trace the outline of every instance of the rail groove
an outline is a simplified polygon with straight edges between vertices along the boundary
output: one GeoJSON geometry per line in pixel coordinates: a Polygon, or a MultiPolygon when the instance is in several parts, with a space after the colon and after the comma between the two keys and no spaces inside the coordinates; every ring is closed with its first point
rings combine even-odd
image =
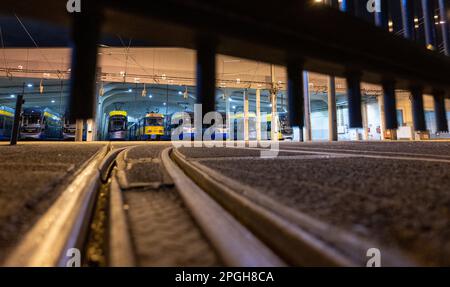
{"type": "Polygon", "coordinates": [[[81,251],[86,241],[89,228],[89,224],[93,214],[93,211],[99,188],[105,176],[109,173],[112,163],[120,150],[111,150],[111,146],[109,145],[104,147],[82,166],[71,181],[48,210],[25,235],[3,264],[3,266],[20,267],[66,267],[73,253],[67,253],[71,249],[76,248],[81,251]]]}
{"type": "MultiPolygon", "coordinates": [[[[277,254],[289,264],[295,266],[365,266],[367,259],[366,254],[368,249],[379,246],[381,244],[374,244],[349,233],[312,218],[307,215],[277,203],[251,188],[235,181],[209,169],[199,163],[188,161],[185,156],[175,149],[171,152],[171,157],[192,180],[241,222],[277,254]]],[[[415,266],[416,264],[398,251],[383,247],[384,253],[383,266],[415,266]]]]}
{"type": "Polygon", "coordinates": [[[166,148],[161,155],[162,163],[164,167],[173,180],[178,191],[187,207],[198,224],[217,251],[226,265],[236,267],[261,267],[286,266],[286,263],[282,260],[271,250],[207,194],[201,189],[174,163],[170,157],[170,152],[171,148],[166,148]]]}

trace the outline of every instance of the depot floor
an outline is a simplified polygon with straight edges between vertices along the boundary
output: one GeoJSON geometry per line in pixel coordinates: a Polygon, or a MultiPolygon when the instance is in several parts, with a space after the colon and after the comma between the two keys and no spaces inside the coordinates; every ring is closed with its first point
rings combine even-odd
{"type": "MultiPolygon", "coordinates": [[[[244,185],[248,185],[281,204],[375,241],[392,248],[398,248],[424,265],[450,266],[450,171],[450,142],[406,142],[349,142],[327,143],[280,143],[278,157],[262,159],[260,149],[226,148],[182,148],[178,149],[190,160],[196,161],[244,185]]],[[[0,261],[21,236],[53,201],[71,173],[78,168],[106,143],[36,143],[28,142],[12,147],[0,143],[0,261]]],[[[161,145],[170,146],[166,143],[148,143],[149,151],[161,145]]],[[[115,142],[116,147],[146,143],[115,142]]]]}

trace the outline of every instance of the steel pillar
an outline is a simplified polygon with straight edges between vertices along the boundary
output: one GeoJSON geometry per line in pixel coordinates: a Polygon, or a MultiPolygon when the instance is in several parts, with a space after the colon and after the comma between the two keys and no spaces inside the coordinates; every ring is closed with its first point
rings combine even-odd
{"type": "MultiPolygon", "coordinates": [[[[304,141],[312,141],[311,119],[310,101],[309,84],[309,73],[307,72],[303,72],[304,96],[304,141]]],[[[300,131],[300,134],[303,138],[303,131],[300,131]]]]}
{"type": "Polygon", "coordinates": [[[271,64],[271,75],[272,87],[271,96],[270,94],[271,99],[270,101],[272,106],[271,111],[271,138],[269,138],[273,141],[278,140],[278,129],[277,122],[276,118],[278,117],[277,109],[278,111],[277,104],[277,91],[275,73],[275,66],[271,64]]]}
{"type": "MultiPolygon", "coordinates": [[[[346,0],[342,0],[340,10],[341,8],[341,11],[348,13],[351,15],[356,16],[356,11],[357,13],[355,6],[355,0],[346,0]]],[[[357,1],[359,0],[356,0],[357,1]]]]}
{"type": "Polygon", "coordinates": [[[256,131],[257,141],[261,141],[261,91],[262,90],[258,89],[256,91],[256,131]]]}
{"type": "Polygon", "coordinates": [[[413,1],[409,0],[400,0],[402,16],[403,34],[403,36],[407,39],[413,39],[414,35],[414,21],[413,12],[414,10],[413,1]]]}
{"type": "Polygon", "coordinates": [[[346,79],[347,81],[348,100],[349,118],[349,122],[350,128],[363,128],[362,118],[361,103],[361,99],[360,74],[356,73],[349,73],[346,79]]]}
{"type": "Polygon", "coordinates": [[[77,119],[76,122],[75,143],[76,142],[82,142],[83,140],[84,121],[85,120],[79,119],[77,119]]]}
{"type": "Polygon", "coordinates": [[[97,46],[100,32],[101,14],[99,4],[94,1],[84,1],[82,11],[78,13],[73,13],[72,34],[72,44],[71,79],[69,113],[71,120],[82,119],[89,119],[94,117],[95,86],[97,58],[97,46]]]}
{"type": "Polygon", "coordinates": [[[388,31],[388,24],[389,20],[388,19],[388,0],[376,0],[377,2],[377,4],[380,8],[380,12],[376,12],[374,13],[375,17],[375,23],[376,25],[384,30],[388,31]]]}
{"type": "Polygon", "coordinates": [[[209,112],[215,111],[215,92],[216,70],[216,59],[215,44],[213,40],[207,37],[203,37],[198,39],[197,46],[197,64],[196,68],[197,76],[196,82],[197,80],[197,104],[202,104],[202,110],[203,116],[209,112]]]}
{"type": "Polygon", "coordinates": [[[337,126],[337,117],[336,96],[335,81],[335,77],[329,75],[328,80],[328,107],[329,129],[329,140],[332,141],[337,141],[338,139],[337,126]]]}
{"type": "Polygon", "coordinates": [[[427,131],[426,124],[424,110],[423,96],[423,92],[421,87],[413,87],[412,89],[411,87],[412,102],[413,122],[415,131],[427,131]]]}
{"type": "Polygon", "coordinates": [[[450,56],[450,33],[449,29],[450,25],[448,21],[449,21],[447,13],[447,8],[446,1],[444,0],[439,0],[440,19],[444,22],[441,25],[443,42],[445,55],[450,56]]]}
{"type": "Polygon", "coordinates": [[[287,68],[288,80],[288,106],[289,122],[292,128],[298,128],[302,130],[304,126],[304,92],[303,77],[302,73],[303,71],[301,63],[295,61],[288,64],[287,68]]]}
{"type": "Polygon", "coordinates": [[[383,99],[384,107],[385,125],[385,129],[388,130],[395,130],[399,127],[398,126],[396,106],[395,83],[392,81],[385,81],[383,84],[383,99]]]}
{"type": "Polygon", "coordinates": [[[431,50],[435,50],[436,48],[435,29],[433,8],[432,1],[430,0],[422,0],[421,2],[422,6],[422,10],[424,22],[424,27],[426,44],[427,48],[431,50]]]}
{"type": "Polygon", "coordinates": [[[368,120],[368,115],[367,106],[366,102],[362,102],[362,111],[363,129],[363,139],[367,141],[368,140],[369,140],[368,120]]]}
{"type": "Polygon", "coordinates": [[[244,141],[249,141],[249,96],[248,91],[246,88],[243,93],[244,111],[244,141]]]}
{"type": "Polygon", "coordinates": [[[444,93],[440,92],[435,92],[433,97],[434,99],[434,104],[436,119],[436,124],[437,132],[448,132],[448,124],[446,112],[445,101],[444,93]]]}
{"type": "Polygon", "coordinates": [[[19,137],[20,123],[21,119],[20,119],[22,111],[22,106],[25,102],[23,99],[23,95],[21,94],[17,96],[15,110],[13,126],[10,142],[10,145],[16,145],[19,137]]]}

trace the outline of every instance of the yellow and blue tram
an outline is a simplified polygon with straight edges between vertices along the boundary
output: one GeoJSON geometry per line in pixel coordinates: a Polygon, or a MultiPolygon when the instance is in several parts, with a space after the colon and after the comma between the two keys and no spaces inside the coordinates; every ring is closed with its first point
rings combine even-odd
{"type": "Polygon", "coordinates": [[[14,117],[14,109],[4,106],[0,106],[0,140],[9,140],[11,136],[12,132],[14,117]]]}
{"type": "Polygon", "coordinates": [[[125,111],[118,110],[114,110],[109,113],[108,126],[108,139],[111,140],[127,140],[128,136],[128,113],[125,111]]]}
{"type": "Polygon", "coordinates": [[[27,108],[23,110],[20,133],[20,138],[23,139],[46,140],[47,139],[55,140],[59,140],[63,138],[63,122],[61,116],[47,108],[35,107],[27,108]]]}
{"type": "Polygon", "coordinates": [[[165,132],[164,115],[157,113],[148,113],[141,119],[136,123],[130,124],[128,129],[129,133],[129,140],[159,140],[163,137],[165,132]]]}

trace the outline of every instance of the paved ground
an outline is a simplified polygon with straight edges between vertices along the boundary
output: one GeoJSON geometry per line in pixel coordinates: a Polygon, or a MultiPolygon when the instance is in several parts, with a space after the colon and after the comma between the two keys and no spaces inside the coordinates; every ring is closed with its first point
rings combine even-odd
{"type": "MultiPolygon", "coordinates": [[[[397,247],[408,253],[425,265],[441,265],[450,266],[450,142],[361,142],[357,143],[281,143],[279,157],[272,159],[260,159],[260,151],[252,149],[216,148],[180,148],[186,156],[243,184],[251,186],[276,201],[314,217],[392,247],[397,247]]],[[[139,146],[128,153],[124,167],[126,171],[121,181],[128,210],[134,247],[141,266],[173,265],[182,266],[216,266],[221,264],[219,259],[192,219],[175,190],[167,181],[159,166],[158,155],[167,144],[118,143],[113,143],[114,147],[134,145],[139,146]]],[[[13,147],[0,145],[0,261],[9,247],[18,242],[19,238],[51,203],[58,194],[58,186],[105,144],[95,144],[56,143],[28,143],[13,147]]]]}
{"type": "Polygon", "coordinates": [[[217,266],[221,265],[220,260],[195,223],[170,179],[165,176],[159,161],[159,154],[168,144],[152,144],[133,148],[127,153],[124,164],[118,164],[120,174],[123,169],[125,178],[120,180],[123,192],[124,202],[127,206],[127,212],[131,235],[138,266],[217,266]]]}
{"type": "Polygon", "coordinates": [[[24,233],[36,219],[39,215],[43,213],[58,195],[60,190],[56,187],[72,174],[87,160],[95,154],[105,144],[86,144],[81,146],[73,143],[26,143],[13,147],[0,143],[0,258],[0,262],[3,260],[8,248],[16,244],[24,233]]]}
{"type": "Polygon", "coordinates": [[[390,142],[386,143],[327,143],[313,144],[281,143],[282,156],[274,159],[262,159],[252,150],[218,148],[214,149],[186,148],[180,149],[185,155],[222,174],[254,188],[273,199],[285,205],[327,222],[358,234],[369,239],[378,241],[389,247],[398,247],[426,265],[450,265],[450,143],[446,142],[390,142]]]}

